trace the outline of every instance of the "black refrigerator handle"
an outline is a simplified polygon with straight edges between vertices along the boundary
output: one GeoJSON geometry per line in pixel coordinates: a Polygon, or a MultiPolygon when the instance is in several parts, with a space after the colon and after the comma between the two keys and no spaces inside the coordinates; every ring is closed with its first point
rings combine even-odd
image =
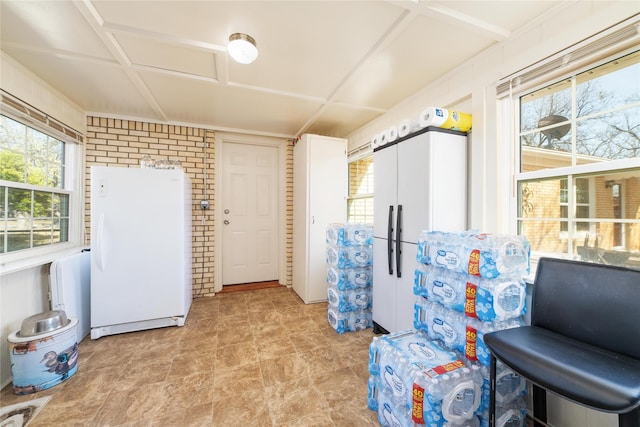
{"type": "Polygon", "coordinates": [[[396,275],[399,279],[401,276],[401,245],[402,223],[402,205],[398,205],[398,209],[396,219],[396,275]]]}
{"type": "Polygon", "coordinates": [[[387,251],[388,265],[389,275],[393,275],[393,264],[392,259],[393,245],[392,241],[393,233],[393,206],[391,205],[389,206],[388,219],[387,242],[387,251]]]}

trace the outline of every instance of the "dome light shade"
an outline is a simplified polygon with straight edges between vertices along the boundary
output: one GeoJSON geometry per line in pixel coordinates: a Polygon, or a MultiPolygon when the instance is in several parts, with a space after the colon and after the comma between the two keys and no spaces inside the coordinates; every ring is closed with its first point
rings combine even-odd
{"type": "Polygon", "coordinates": [[[234,33],[229,38],[229,43],[227,48],[228,52],[235,61],[242,64],[250,64],[257,58],[258,52],[255,40],[251,36],[241,33],[234,33]]]}

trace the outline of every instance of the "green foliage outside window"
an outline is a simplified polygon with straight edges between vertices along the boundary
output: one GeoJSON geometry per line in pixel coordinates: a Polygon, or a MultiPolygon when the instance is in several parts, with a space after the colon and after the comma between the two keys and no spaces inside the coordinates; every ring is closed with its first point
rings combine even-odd
{"type": "Polygon", "coordinates": [[[2,238],[0,242],[0,253],[4,253],[67,241],[69,222],[69,194],[64,191],[64,173],[65,143],[28,126],[2,115],[0,125],[0,219],[2,226],[2,238]]]}

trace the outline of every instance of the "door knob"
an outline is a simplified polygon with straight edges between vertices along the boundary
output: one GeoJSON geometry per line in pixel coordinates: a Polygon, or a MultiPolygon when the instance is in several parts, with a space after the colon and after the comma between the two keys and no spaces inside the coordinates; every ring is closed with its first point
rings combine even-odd
{"type": "Polygon", "coordinates": [[[229,220],[226,220],[226,219],[222,222],[226,225],[230,224],[229,220]]]}

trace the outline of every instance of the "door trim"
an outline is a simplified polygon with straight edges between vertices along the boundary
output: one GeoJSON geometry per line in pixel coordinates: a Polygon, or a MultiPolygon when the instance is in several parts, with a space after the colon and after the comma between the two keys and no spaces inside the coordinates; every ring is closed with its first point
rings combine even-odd
{"type": "Polygon", "coordinates": [[[269,146],[278,148],[278,209],[279,213],[278,224],[278,240],[279,244],[278,263],[278,281],[282,284],[286,284],[286,216],[286,147],[287,139],[279,138],[215,131],[215,150],[214,199],[215,203],[214,212],[214,228],[216,243],[214,247],[215,270],[214,277],[214,292],[220,292],[222,288],[222,265],[220,261],[222,256],[221,231],[223,213],[222,208],[222,186],[216,184],[221,182],[222,170],[222,155],[225,143],[269,146]]]}

